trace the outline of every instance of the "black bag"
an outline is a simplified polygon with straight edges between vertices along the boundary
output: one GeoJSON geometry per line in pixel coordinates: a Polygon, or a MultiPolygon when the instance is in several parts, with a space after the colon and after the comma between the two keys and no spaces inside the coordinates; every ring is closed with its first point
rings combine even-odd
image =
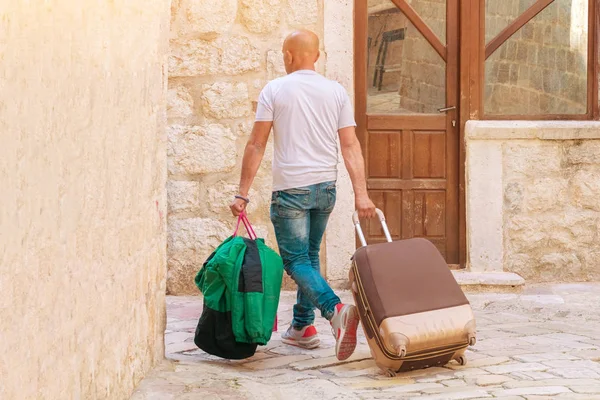
{"type": "Polygon", "coordinates": [[[230,312],[223,313],[213,310],[204,305],[202,314],[200,318],[195,332],[194,343],[201,349],[207,353],[223,358],[230,359],[243,359],[248,358],[254,355],[258,346],[256,343],[242,343],[236,341],[233,332],[230,312]]]}

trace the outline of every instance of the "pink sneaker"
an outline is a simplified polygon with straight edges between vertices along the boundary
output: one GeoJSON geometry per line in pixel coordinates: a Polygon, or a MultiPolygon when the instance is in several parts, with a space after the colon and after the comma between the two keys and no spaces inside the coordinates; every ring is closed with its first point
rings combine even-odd
{"type": "Polygon", "coordinates": [[[314,349],[320,345],[320,340],[316,328],[312,325],[304,327],[300,330],[296,330],[291,325],[286,332],[282,334],[281,338],[283,343],[307,349],[314,349]]]}
{"type": "Polygon", "coordinates": [[[336,345],[335,349],[336,357],[341,361],[345,360],[350,357],[356,348],[357,340],[357,330],[359,322],[359,317],[357,309],[354,305],[345,305],[340,303],[336,305],[333,318],[331,320],[332,332],[336,340],[336,345]]]}

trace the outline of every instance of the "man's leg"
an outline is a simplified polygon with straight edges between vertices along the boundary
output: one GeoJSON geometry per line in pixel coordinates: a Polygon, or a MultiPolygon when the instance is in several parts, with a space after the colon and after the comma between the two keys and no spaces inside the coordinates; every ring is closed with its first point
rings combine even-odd
{"type": "MultiPolygon", "coordinates": [[[[314,209],[309,211],[309,242],[308,255],[312,268],[320,274],[320,259],[319,255],[322,238],[325,231],[330,212],[317,209],[314,209]]],[[[300,329],[305,326],[311,325],[314,321],[314,305],[308,296],[304,294],[302,290],[298,287],[297,294],[297,302],[294,306],[294,320],[296,323],[295,328],[300,329]]]]}
{"type": "MultiPolygon", "coordinates": [[[[321,343],[316,330],[313,326],[315,315],[314,311],[315,307],[309,297],[298,286],[297,293],[297,301],[293,308],[293,316],[292,328],[294,332],[288,330],[282,337],[284,343],[295,345],[307,348],[316,348],[321,343]]],[[[322,239],[330,212],[317,209],[313,209],[308,212],[309,224],[309,239],[308,254],[311,266],[316,271],[320,273],[320,260],[319,253],[322,239]]]]}
{"type": "Polygon", "coordinates": [[[297,292],[297,298],[296,303],[293,307],[293,319],[292,324],[294,328],[299,330],[306,326],[312,325],[314,323],[315,315],[314,311],[315,307],[312,302],[306,294],[305,296],[299,286],[297,292]]]}
{"type": "Polygon", "coordinates": [[[296,303],[293,307],[293,318],[292,323],[287,331],[281,335],[283,343],[293,345],[304,348],[311,349],[318,347],[321,342],[316,329],[313,324],[315,317],[314,306],[312,302],[302,291],[300,287],[297,288],[297,299],[296,303]]]}
{"type": "MultiPolygon", "coordinates": [[[[332,328],[336,341],[336,355],[339,360],[346,360],[356,348],[356,333],[358,322],[358,314],[354,305],[343,305],[317,269],[313,265],[318,266],[318,251],[329,215],[335,203],[335,183],[312,185],[310,188],[279,192],[273,194],[271,213],[279,247],[286,271],[297,284],[301,292],[300,299],[303,303],[307,299],[321,311],[322,316],[331,321],[332,328]]],[[[293,324],[300,325],[315,318],[311,309],[311,315],[301,314],[297,315],[296,311],[305,311],[301,304],[295,312],[293,324]]]]}
{"type": "MultiPolygon", "coordinates": [[[[311,212],[311,227],[309,243],[309,256],[313,264],[319,265],[319,252],[322,238],[326,228],[329,217],[335,205],[336,199],[336,189],[335,182],[325,182],[316,186],[316,206],[311,212]]],[[[359,319],[357,310],[354,305],[345,305],[340,302],[335,307],[332,315],[330,319],[333,334],[336,339],[335,353],[339,360],[344,360],[351,356],[356,346],[357,340],[356,336],[359,319]]]]}
{"type": "Polygon", "coordinates": [[[314,312],[311,306],[316,306],[327,320],[332,318],[336,304],[340,303],[339,299],[331,289],[318,270],[314,269],[309,256],[310,216],[310,209],[315,205],[316,195],[314,185],[308,188],[296,189],[274,193],[271,210],[271,218],[274,226],[280,253],[284,263],[285,270],[297,284],[301,293],[299,297],[300,303],[294,307],[294,318],[293,323],[294,327],[301,328],[311,324],[314,320],[314,312]]]}

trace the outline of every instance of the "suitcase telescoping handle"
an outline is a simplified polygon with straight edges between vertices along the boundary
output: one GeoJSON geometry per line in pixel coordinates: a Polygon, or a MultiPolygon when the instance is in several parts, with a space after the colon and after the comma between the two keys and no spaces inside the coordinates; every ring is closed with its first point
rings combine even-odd
{"type": "MultiPolygon", "coordinates": [[[[353,222],[360,240],[363,247],[367,245],[360,223],[358,215],[358,211],[353,212],[353,222]]],[[[376,209],[376,213],[381,224],[386,238],[388,242],[392,242],[392,240],[386,221],[384,214],[380,209],[376,209]]]]}

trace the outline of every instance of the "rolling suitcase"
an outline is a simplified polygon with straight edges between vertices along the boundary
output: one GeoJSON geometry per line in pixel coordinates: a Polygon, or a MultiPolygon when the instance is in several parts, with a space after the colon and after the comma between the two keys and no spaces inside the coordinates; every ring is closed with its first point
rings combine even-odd
{"type": "Polygon", "coordinates": [[[383,213],[378,208],[377,213],[388,243],[367,245],[356,211],[353,216],[353,221],[362,245],[353,255],[350,280],[355,303],[359,311],[361,321],[373,357],[378,367],[392,377],[398,372],[444,365],[454,359],[462,365],[466,364],[465,351],[469,345],[474,345],[476,340],[475,321],[471,306],[438,250],[430,241],[420,238],[392,241],[383,213]]]}

